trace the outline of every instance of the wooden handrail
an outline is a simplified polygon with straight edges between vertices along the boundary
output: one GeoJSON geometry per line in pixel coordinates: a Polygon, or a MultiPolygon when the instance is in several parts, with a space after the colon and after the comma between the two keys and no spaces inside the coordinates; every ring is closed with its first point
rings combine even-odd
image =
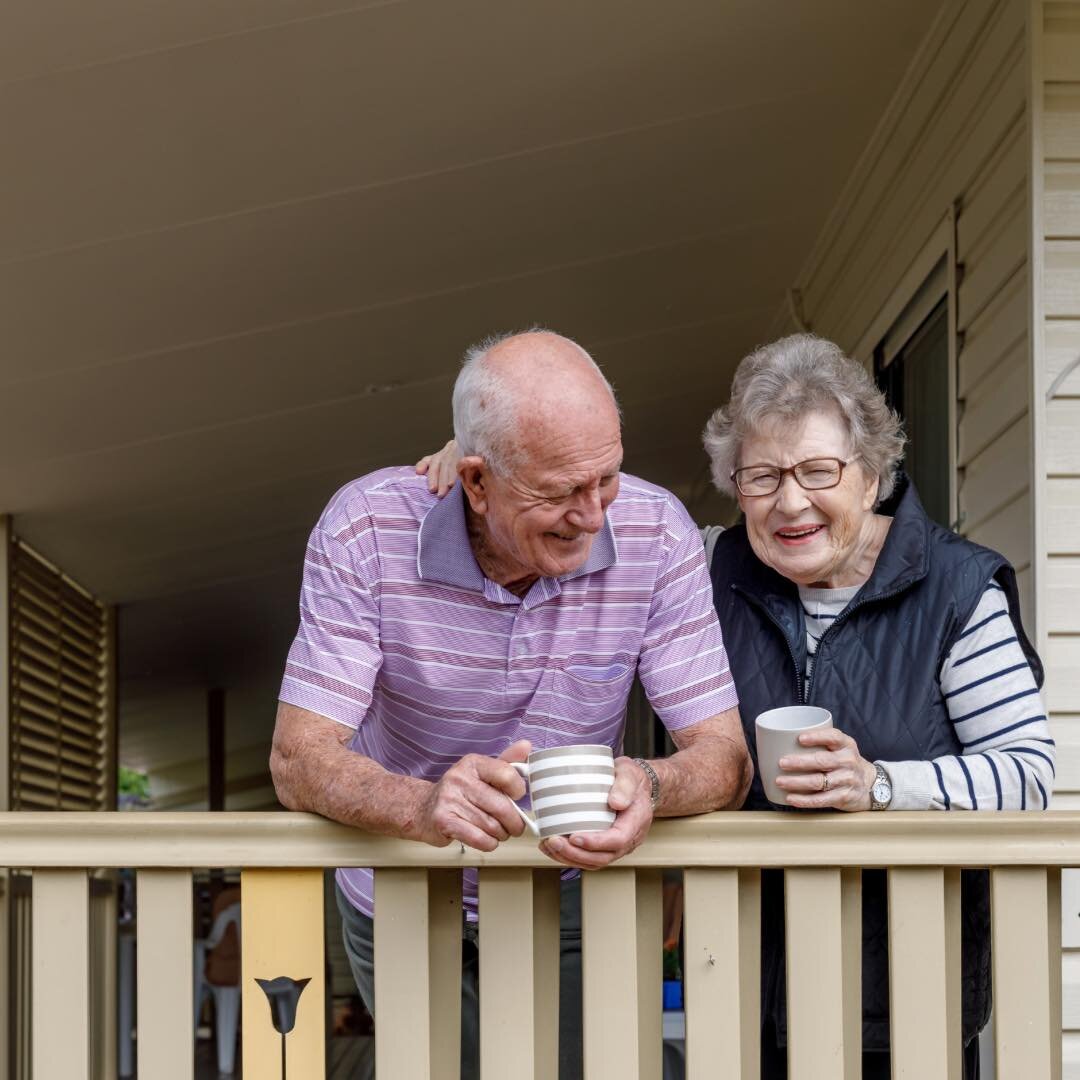
{"type": "MultiPolygon", "coordinates": [[[[533,841],[523,838],[507,841],[490,855],[455,844],[442,848],[369,834],[307,814],[293,813],[0,812],[0,867],[18,868],[136,867],[140,868],[369,866],[376,867],[552,867],[533,841]]],[[[644,844],[619,864],[628,867],[787,867],[1023,866],[1080,867],[1080,811],[1023,813],[910,813],[803,815],[776,813],[720,813],[656,822],[644,844]]]]}
{"type": "MultiPolygon", "coordinates": [[[[788,1036],[792,1078],[823,1077],[852,1080],[861,1072],[861,867],[889,867],[890,1000],[896,1075],[950,1076],[960,1067],[960,871],[964,865],[991,868],[997,1061],[1001,1075],[1059,1076],[1053,1065],[1060,1040],[1060,868],[1080,865],[1080,812],[821,815],[722,813],[657,822],[644,845],[609,872],[586,875],[582,885],[584,1059],[594,1080],[658,1074],[661,1039],[661,877],[656,867],[685,867],[686,1052],[689,1069],[750,1079],[758,1075],[760,1016],[760,867],[782,867],[786,878],[788,1036]]],[[[522,1080],[549,1077],[556,1057],[559,871],[528,839],[511,840],[489,855],[374,836],[303,813],[58,813],[0,813],[0,867],[32,868],[33,895],[19,898],[24,924],[31,910],[35,968],[30,1015],[37,1035],[36,1074],[47,1080],[89,1080],[91,950],[87,867],[137,867],[139,1070],[160,1080],[190,1080],[193,1070],[191,1029],[180,1021],[192,1003],[191,869],[209,866],[241,867],[244,1066],[262,1078],[286,1074],[322,1080],[325,1061],[324,865],[376,866],[375,953],[392,959],[375,972],[378,1068],[382,1075],[450,1080],[459,1062],[462,866],[479,866],[485,947],[481,954],[481,1061],[490,1073],[511,1056],[522,1080]],[[294,995],[285,1021],[272,1007],[269,988],[294,995]],[[52,1040],[59,1002],[69,1040],[52,1040]]]]}

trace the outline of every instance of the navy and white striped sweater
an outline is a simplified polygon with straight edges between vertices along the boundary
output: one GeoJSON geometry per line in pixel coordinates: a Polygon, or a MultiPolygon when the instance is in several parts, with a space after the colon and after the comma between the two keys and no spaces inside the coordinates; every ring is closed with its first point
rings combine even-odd
{"type": "MultiPolygon", "coordinates": [[[[890,809],[984,809],[1017,810],[1047,808],[1055,772],[1055,746],[1040,693],[1017,638],[1003,590],[991,582],[942,667],[939,683],[963,753],[925,761],[882,761],[894,788],[890,809]]],[[[799,588],[805,618],[808,659],[807,677],[812,680],[814,655],[821,635],[860,590],[857,586],[835,589],[799,588]]]]}

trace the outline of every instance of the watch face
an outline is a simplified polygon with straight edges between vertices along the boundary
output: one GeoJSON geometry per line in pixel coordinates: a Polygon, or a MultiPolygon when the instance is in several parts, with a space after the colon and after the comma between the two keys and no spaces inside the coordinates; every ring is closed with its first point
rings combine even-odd
{"type": "Polygon", "coordinates": [[[874,784],[871,791],[872,799],[877,803],[888,803],[891,799],[891,788],[888,782],[879,778],[874,784]]]}

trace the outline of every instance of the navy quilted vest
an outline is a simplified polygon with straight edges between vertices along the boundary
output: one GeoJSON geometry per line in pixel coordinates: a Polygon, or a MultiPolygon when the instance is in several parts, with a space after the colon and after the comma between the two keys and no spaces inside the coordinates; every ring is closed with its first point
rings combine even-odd
{"type": "MultiPolygon", "coordinates": [[[[854,737],[867,760],[925,760],[960,751],[937,680],[943,662],[992,578],[1004,588],[1018,635],[1040,687],[1043,667],[1021,628],[1015,574],[1003,556],[967,541],[926,517],[911,482],[901,476],[893,497],[878,511],[894,518],[871,578],[820,640],[810,687],[803,686],[806,655],[804,622],[796,586],[756,559],[742,524],[719,535],[712,559],[714,599],[738,693],[746,738],[757,769],[753,719],[764,710],[805,701],[830,709],[837,727],[854,737]]],[[[866,1050],[888,1047],[888,979],[886,882],[883,870],[863,872],[863,1037],[866,1050]]],[[[963,1027],[965,1043],[985,1024],[990,1012],[989,876],[983,871],[963,872],[963,1027]]],[[[764,874],[762,906],[763,969],[762,976],[763,1016],[772,1016],[782,1043],[786,1041],[783,878],[779,871],[764,874]]],[[[773,810],[756,775],[744,809],[773,810]]]]}

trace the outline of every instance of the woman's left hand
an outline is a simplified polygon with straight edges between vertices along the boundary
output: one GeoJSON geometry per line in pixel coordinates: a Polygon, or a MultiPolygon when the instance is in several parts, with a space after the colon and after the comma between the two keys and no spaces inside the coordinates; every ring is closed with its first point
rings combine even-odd
{"type": "Polygon", "coordinates": [[[849,811],[870,810],[870,790],[876,778],[876,766],[861,756],[855,740],[838,729],[831,728],[800,734],[799,743],[813,752],[785,756],[778,761],[781,771],[776,780],[777,786],[786,792],[789,805],[801,808],[828,808],[849,811]]]}
{"type": "Polygon", "coordinates": [[[416,464],[415,468],[418,475],[428,475],[428,489],[441,499],[450,491],[457,479],[457,466],[461,458],[456,440],[452,438],[439,451],[421,458],[416,464]]]}

